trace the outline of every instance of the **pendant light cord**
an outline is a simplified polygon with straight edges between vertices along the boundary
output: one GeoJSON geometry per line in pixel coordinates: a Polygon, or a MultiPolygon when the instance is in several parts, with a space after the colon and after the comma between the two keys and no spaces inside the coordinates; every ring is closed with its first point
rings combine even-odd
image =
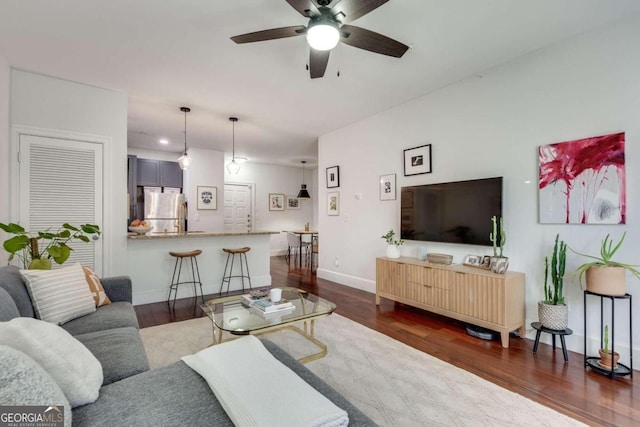
{"type": "Polygon", "coordinates": [[[232,161],[235,161],[235,121],[232,121],[232,161]]]}
{"type": "Polygon", "coordinates": [[[185,140],[184,151],[185,156],[187,152],[187,110],[184,110],[184,138],[185,140]]]}

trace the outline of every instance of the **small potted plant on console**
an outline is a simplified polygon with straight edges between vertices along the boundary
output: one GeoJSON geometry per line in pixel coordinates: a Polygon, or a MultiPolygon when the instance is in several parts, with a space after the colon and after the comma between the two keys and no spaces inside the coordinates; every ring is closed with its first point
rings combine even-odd
{"type": "Polygon", "coordinates": [[[504,246],[506,242],[506,234],[504,230],[502,217],[498,218],[494,215],[491,219],[493,223],[493,231],[489,236],[493,246],[493,255],[490,259],[490,268],[494,273],[503,274],[508,270],[508,257],[503,255],[504,246]]]}
{"type": "Polygon", "coordinates": [[[542,326],[550,329],[559,330],[563,330],[567,328],[568,324],[568,307],[565,303],[565,299],[563,293],[563,282],[566,264],[566,243],[559,240],[559,234],[556,235],[551,262],[551,285],[548,280],[549,274],[549,258],[545,257],[544,299],[538,302],[538,310],[539,320],[542,326]]]}
{"type": "Polygon", "coordinates": [[[386,240],[387,245],[386,252],[386,258],[400,258],[400,251],[399,247],[404,244],[404,240],[400,239],[401,240],[394,240],[395,232],[391,229],[384,235],[380,237],[386,240]]]}

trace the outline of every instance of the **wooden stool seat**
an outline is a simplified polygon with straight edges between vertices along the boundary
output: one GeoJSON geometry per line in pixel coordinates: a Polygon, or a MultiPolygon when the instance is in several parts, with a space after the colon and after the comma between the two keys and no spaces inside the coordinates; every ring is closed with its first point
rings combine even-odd
{"type": "Polygon", "coordinates": [[[223,252],[227,254],[227,258],[224,271],[220,289],[220,293],[221,295],[226,281],[227,285],[227,295],[229,294],[231,278],[237,278],[241,279],[243,292],[245,288],[244,279],[248,279],[249,289],[252,289],[251,281],[246,253],[250,251],[251,247],[244,247],[242,248],[222,248],[223,252]],[[240,259],[240,274],[233,275],[233,268],[236,254],[240,259]],[[244,259],[244,265],[242,264],[244,259]]]}
{"type": "Polygon", "coordinates": [[[198,255],[202,254],[202,250],[197,249],[192,251],[182,252],[169,251],[169,255],[175,257],[176,260],[170,286],[169,296],[166,303],[170,303],[172,291],[174,293],[173,304],[173,308],[175,308],[175,303],[177,296],[178,286],[182,284],[192,284],[194,288],[194,295],[197,302],[197,289],[196,285],[199,285],[202,301],[204,304],[204,298],[197,260],[198,255]],[[191,261],[192,280],[188,280],[180,281],[183,261],[185,258],[191,261]]]}
{"type": "Polygon", "coordinates": [[[193,257],[202,254],[202,250],[192,250],[194,251],[184,252],[176,252],[170,251],[169,254],[174,257],[181,258],[193,257]]]}
{"type": "Polygon", "coordinates": [[[223,248],[223,250],[225,253],[232,254],[236,254],[245,253],[249,251],[250,251],[251,248],[249,247],[242,247],[244,248],[231,249],[227,248],[223,248]]]}

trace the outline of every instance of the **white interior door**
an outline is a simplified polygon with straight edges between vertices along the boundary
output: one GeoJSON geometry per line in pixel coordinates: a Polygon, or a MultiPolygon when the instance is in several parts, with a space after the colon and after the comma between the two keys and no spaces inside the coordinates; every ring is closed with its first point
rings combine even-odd
{"type": "MultiPolygon", "coordinates": [[[[59,138],[19,134],[19,210],[18,215],[20,224],[30,231],[56,230],[65,222],[75,226],[82,224],[98,224],[102,230],[103,194],[103,144],[59,138]]],[[[77,261],[84,265],[92,267],[98,275],[102,274],[103,251],[102,238],[88,243],[77,241],[69,243],[73,251],[67,263],[77,261]]]]}
{"type": "Polygon", "coordinates": [[[240,232],[251,231],[253,226],[253,222],[251,214],[252,186],[240,184],[224,184],[224,232],[240,232]]]}

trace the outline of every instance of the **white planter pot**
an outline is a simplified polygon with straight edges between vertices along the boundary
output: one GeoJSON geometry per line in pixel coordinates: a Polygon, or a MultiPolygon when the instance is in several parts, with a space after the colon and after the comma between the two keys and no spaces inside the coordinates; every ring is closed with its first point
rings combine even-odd
{"type": "Polygon", "coordinates": [[[557,330],[563,330],[567,328],[568,324],[568,305],[557,305],[547,304],[542,301],[539,301],[538,306],[538,315],[541,325],[547,328],[557,330]]]}
{"type": "Polygon", "coordinates": [[[400,258],[400,250],[398,246],[392,244],[388,245],[387,244],[386,253],[386,257],[395,259],[396,258],[400,258]]]}
{"type": "Polygon", "coordinates": [[[490,267],[491,271],[498,274],[502,274],[506,273],[507,269],[508,269],[509,263],[508,257],[504,257],[490,256],[490,267]]]}

